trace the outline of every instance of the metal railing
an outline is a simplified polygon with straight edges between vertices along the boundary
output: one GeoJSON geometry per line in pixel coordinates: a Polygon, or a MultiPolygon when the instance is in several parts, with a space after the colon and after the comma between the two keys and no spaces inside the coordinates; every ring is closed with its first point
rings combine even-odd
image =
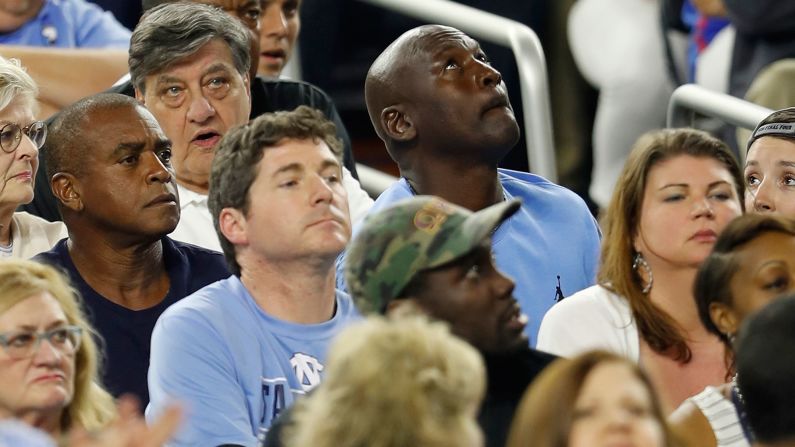
{"type": "Polygon", "coordinates": [[[548,83],[544,53],[537,35],[528,26],[509,19],[448,0],[359,0],[422,20],[454,27],[474,37],[509,47],[513,50],[520,78],[522,105],[524,113],[524,133],[526,142],[528,161],[533,172],[552,181],[557,181],[557,176],[548,83]]]}
{"type": "Polygon", "coordinates": [[[773,111],[772,110],[729,95],[715,92],[693,84],[687,84],[679,87],[674,91],[669,102],[667,117],[667,127],[692,127],[697,115],[713,117],[732,125],[747,129],[754,129],[759,122],[773,111]]]}

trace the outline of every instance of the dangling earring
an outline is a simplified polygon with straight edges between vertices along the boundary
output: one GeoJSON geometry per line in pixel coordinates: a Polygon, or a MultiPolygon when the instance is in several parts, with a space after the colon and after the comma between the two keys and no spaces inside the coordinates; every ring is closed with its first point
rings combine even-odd
{"type": "MultiPolygon", "coordinates": [[[[648,294],[652,288],[653,282],[653,274],[651,269],[649,265],[641,253],[637,252],[633,258],[633,262],[632,266],[633,270],[637,271],[641,268],[645,274],[648,278],[648,282],[643,286],[642,293],[644,294],[648,294]]],[[[638,272],[642,282],[644,277],[638,272]]]]}

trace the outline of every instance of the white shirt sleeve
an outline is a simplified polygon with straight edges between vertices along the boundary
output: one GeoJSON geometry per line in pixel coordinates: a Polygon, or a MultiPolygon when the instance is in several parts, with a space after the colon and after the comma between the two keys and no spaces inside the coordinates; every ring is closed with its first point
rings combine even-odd
{"type": "Polygon", "coordinates": [[[628,304],[624,298],[620,297],[597,285],[576,293],[556,304],[547,312],[542,321],[539,332],[537,349],[564,357],[572,357],[587,351],[599,349],[610,351],[636,362],[639,361],[639,341],[637,327],[628,304]]]}
{"type": "Polygon", "coordinates": [[[368,213],[374,202],[374,201],[361,186],[359,182],[355,179],[347,168],[343,167],[343,177],[342,181],[347,193],[351,222],[352,227],[360,222],[368,213]]]}

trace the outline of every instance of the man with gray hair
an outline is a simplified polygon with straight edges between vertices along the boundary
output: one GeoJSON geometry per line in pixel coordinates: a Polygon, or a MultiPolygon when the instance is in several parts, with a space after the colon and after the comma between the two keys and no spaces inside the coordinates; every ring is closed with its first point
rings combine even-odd
{"type": "MultiPolygon", "coordinates": [[[[325,93],[313,85],[299,81],[253,77],[248,67],[257,65],[258,51],[260,6],[258,2],[247,1],[219,2],[215,0],[195,0],[176,3],[175,0],[143,0],[143,6],[146,13],[136,29],[130,53],[130,69],[134,83],[129,81],[111,89],[115,92],[141,97],[158,120],[169,138],[175,141],[175,164],[181,200],[182,219],[172,238],[220,251],[220,245],[213,229],[207,206],[207,178],[214,145],[211,141],[204,141],[203,156],[198,158],[199,174],[189,170],[195,157],[189,156],[184,164],[179,154],[188,153],[196,145],[189,143],[193,136],[182,134],[210,130],[204,136],[221,135],[229,128],[265,113],[283,110],[292,110],[301,105],[307,105],[320,110],[335,123],[337,136],[343,141],[344,157],[343,183],[351,201],[351,213],[356,218],[363,216],[373,202],[355,179],[355,168],[348,135],[332,101],[325,93]],[[186,107],[154,107],[153,99],[147,96],[146,79],[153,76],[169,76],[181,66],[183,70],[190,64],[194,70],[202,70],[196,57],[203,44],[216,40],[229,46],[230,57],[227,64],[242,76],[249,72],[247,95],[239,95],[226,99],[225,104],[248,111],[230,117],[228,113],[216,110],[214,101],[208,101],[216,116],[195,122],[195,114],[188,116],[186,107]],[[252,62],[246,62],[246,71],[240,71],[244,47],[248,50],[252,62]],[[183,173],[194,173],[191,178],[200,184],[186,183],[183,173]]],[[[48,188],[37,187],[35,201],[25,209],[50,220],[60,219],[48,188]]],[[[48,179],[41,179],[38,185],[47,185],[48,179]]]]}

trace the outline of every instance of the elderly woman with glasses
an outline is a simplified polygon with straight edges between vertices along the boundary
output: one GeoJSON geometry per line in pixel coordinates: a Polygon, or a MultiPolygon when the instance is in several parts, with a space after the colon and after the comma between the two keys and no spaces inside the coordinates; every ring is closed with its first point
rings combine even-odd
{"type": "Polygon", "coordinates": [[[18,206],[33,201],[33,185],[38,165],[38,152],[45,140],[47,132],[46,126],[43,122],[34,120],[38,88],[31,78],[14,59],[8,60],[0,57],[0,257],[29,258],[43,251],[49,250],[56,242],[66,236],[66,228],[61,222],[51,223],[24,212],[14,212],[18,206]]]}
{"type": "Polygon", "coordinates": [[[93,431],[103,428],[114,418],[115,410],[112,398],[98,383],[98,356],[92,333],[80,309],[75,293],[61,275],[52,268],[32,261],[11,259],[0,262],[0,419],[17,419],[48,433],[55,438],[73,429],[93,431]]]}

